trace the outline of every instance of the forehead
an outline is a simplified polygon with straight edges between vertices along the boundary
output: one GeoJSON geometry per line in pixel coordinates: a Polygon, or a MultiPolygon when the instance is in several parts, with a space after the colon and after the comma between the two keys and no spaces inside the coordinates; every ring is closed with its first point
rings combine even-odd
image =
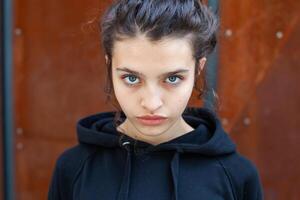
{"type": "Polygon", "coordinates": [[[194,61],[193,56],[193,52],[190,44],[188,38],[165,38],[157,42],[153,42],[143,36],[137,36],[137,37],[121,40],[123,41],[116,41],[114,45],[112,60],[113,60],[113,67],[123,67],[134,68],[133,70],[145,69],[154,68],[159,71],[163,70],[164,71],[172,70],[179,67],[189,67],[193,66],[194,61]]]}

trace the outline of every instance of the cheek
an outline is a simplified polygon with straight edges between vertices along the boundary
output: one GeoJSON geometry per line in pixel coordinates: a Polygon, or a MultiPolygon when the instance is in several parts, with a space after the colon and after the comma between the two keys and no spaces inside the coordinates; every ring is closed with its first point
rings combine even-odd
{"type": "Polygon", "coordinates": [[[114,76],[113,77],[113,85],[116,97],[122,97],[123,95],[130,94],[127,91],[127,90],[123,83],[120,81],[118,77],[114,76]]]}
{"type": "Polygon", "coordinates": [[[168,100],[168,101],[173,108],[174,109],[178,110],[178,111],[182,109],[180,108],[185,108],[191,96],[193,90],[193,86],[192,83],[188,83],[182,87],[177,88],[173,93],[169,95],[168,100]]]}
{"type": "Polygon", "coordinates": [[[174,104],[178,104],[180,105],[185,103],[188,102],[189,98],[190,100],[191,93],[190,89],[180,89],[182,90],[178,90],[177,89],[176,94],[173,95],[170,99],[173,103],[174,104]]]}
{"type": "Polygon", "coordinates": [[[132,102],[133,95],[128,91],[129,90],[121,86],[116,84],[115,89],[115,95],[120,104],[126,104],[130,102],[131,100],[132,102]]]}
{"type": "Polygon", "coordinates": [[[116,98],[123,110],[133,107],[130,105],[135,105],[136,103],[136,98],[134,94],[130,88],[126,87],[123,83],[118,80],[114,80],[114,89],[116,98]]]}

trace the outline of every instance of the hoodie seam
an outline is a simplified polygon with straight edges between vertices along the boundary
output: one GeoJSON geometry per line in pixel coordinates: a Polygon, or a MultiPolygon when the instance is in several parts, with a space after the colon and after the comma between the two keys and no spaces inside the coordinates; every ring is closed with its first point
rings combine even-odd
{"type": "Polygon", "coordinates": [[[91,156],[97,152],[97,150],[94,150],[94,151],[88,154],[85,159],[83,159],[79,165],[78,169],[76,171],[73,179],[71,183],[71,189],[72,199],[74,195],[74,193],[73,195],[75,182],[77,181],[77,180],[80,174],[82,169],[86,162],[91,156]]]}
{"type": "Polygon", "coordinates": [[[236,188],[235,190],[231,176],[231,174],[226,168],[220,159],[216,158],[219,163],[223,169],[228,180],[231,188],[231,190],[233,194],[235,200],[238,200],[236,192],[236,188]]]}

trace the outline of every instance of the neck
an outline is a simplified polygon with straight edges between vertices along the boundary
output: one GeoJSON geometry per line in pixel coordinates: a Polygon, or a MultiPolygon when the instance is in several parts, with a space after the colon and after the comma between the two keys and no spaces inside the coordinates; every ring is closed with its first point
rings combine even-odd
{"type": "Polygon", "coordinates": [[[158,145],[158,144],[166,142],[185,134],[195,129],[192,127],[184,121],[182,117],[180,117],[177,121],[166,130],[163,132],[157,135],[150,136],[142,133],[133,125],[127,119],[119,126],[117,128],[118,131],[123,133],[128,136],[134,138],[134,139],[149,143],[153,145],[158,145]]]}

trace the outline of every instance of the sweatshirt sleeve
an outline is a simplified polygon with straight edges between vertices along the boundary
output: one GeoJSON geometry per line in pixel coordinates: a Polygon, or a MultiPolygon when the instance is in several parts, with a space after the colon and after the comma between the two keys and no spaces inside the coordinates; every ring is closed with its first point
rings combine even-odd
{"type": "Polygon", "coordinates": [[[245,183],[244,188],[243,196],[243,200],[263,200],[263,191],[261,182],[257,168],[252,164],[252,171],[245,183]]]}
{"type": "Polygon", "coordinates": [[[250,160],[244,156],[243,156],[238,152],[222,158],[221,163],[223,164],[224,168],[228,172],[230,180],[234,189],[233,191],[236,199],[243,200],[263,200],[264,198],[263,193],[263,189],[260,178],[258,169],[254,163],[250,160]]]}
{"type": "Polygon", "coordinates": [[[48,200],[63,200],[62,193],[61,188],[62,190],[61,183],[61,170],[59,164],[59,163],[57,160],[55,168],[52,175],[51,181],[49,186],[48,195],[48,200]]]}
{"type": "Polygon", "coordinates": [[[71,200],[72,198],[73,184],[75,180],[76,174],[78,174],[81,167],[89,156],[98,149],[92,146],[88,146],[81,144],[70,148],[66,149],[58,158],[56,162],[51,181],[49,185],[48,194],[48,200],[71,200]]]}
{"type": "Polygon", "coordinates": [[[70,148],[61,153],[59,157],[57,158],[51,181],[49,185],[48,196],[48,200],[67,200],[71,199],[71,191],[72,189],[71,184],[73,179],[74,173],[77,169],[78,165],[77,164],[80,160],[80,156],[81,155],[76,152],[76,148],[70,148]],[[78,157],[78,159],[74,158],[78,157]],[[74,161],[78,160],[78,162],[74,161]]]}

